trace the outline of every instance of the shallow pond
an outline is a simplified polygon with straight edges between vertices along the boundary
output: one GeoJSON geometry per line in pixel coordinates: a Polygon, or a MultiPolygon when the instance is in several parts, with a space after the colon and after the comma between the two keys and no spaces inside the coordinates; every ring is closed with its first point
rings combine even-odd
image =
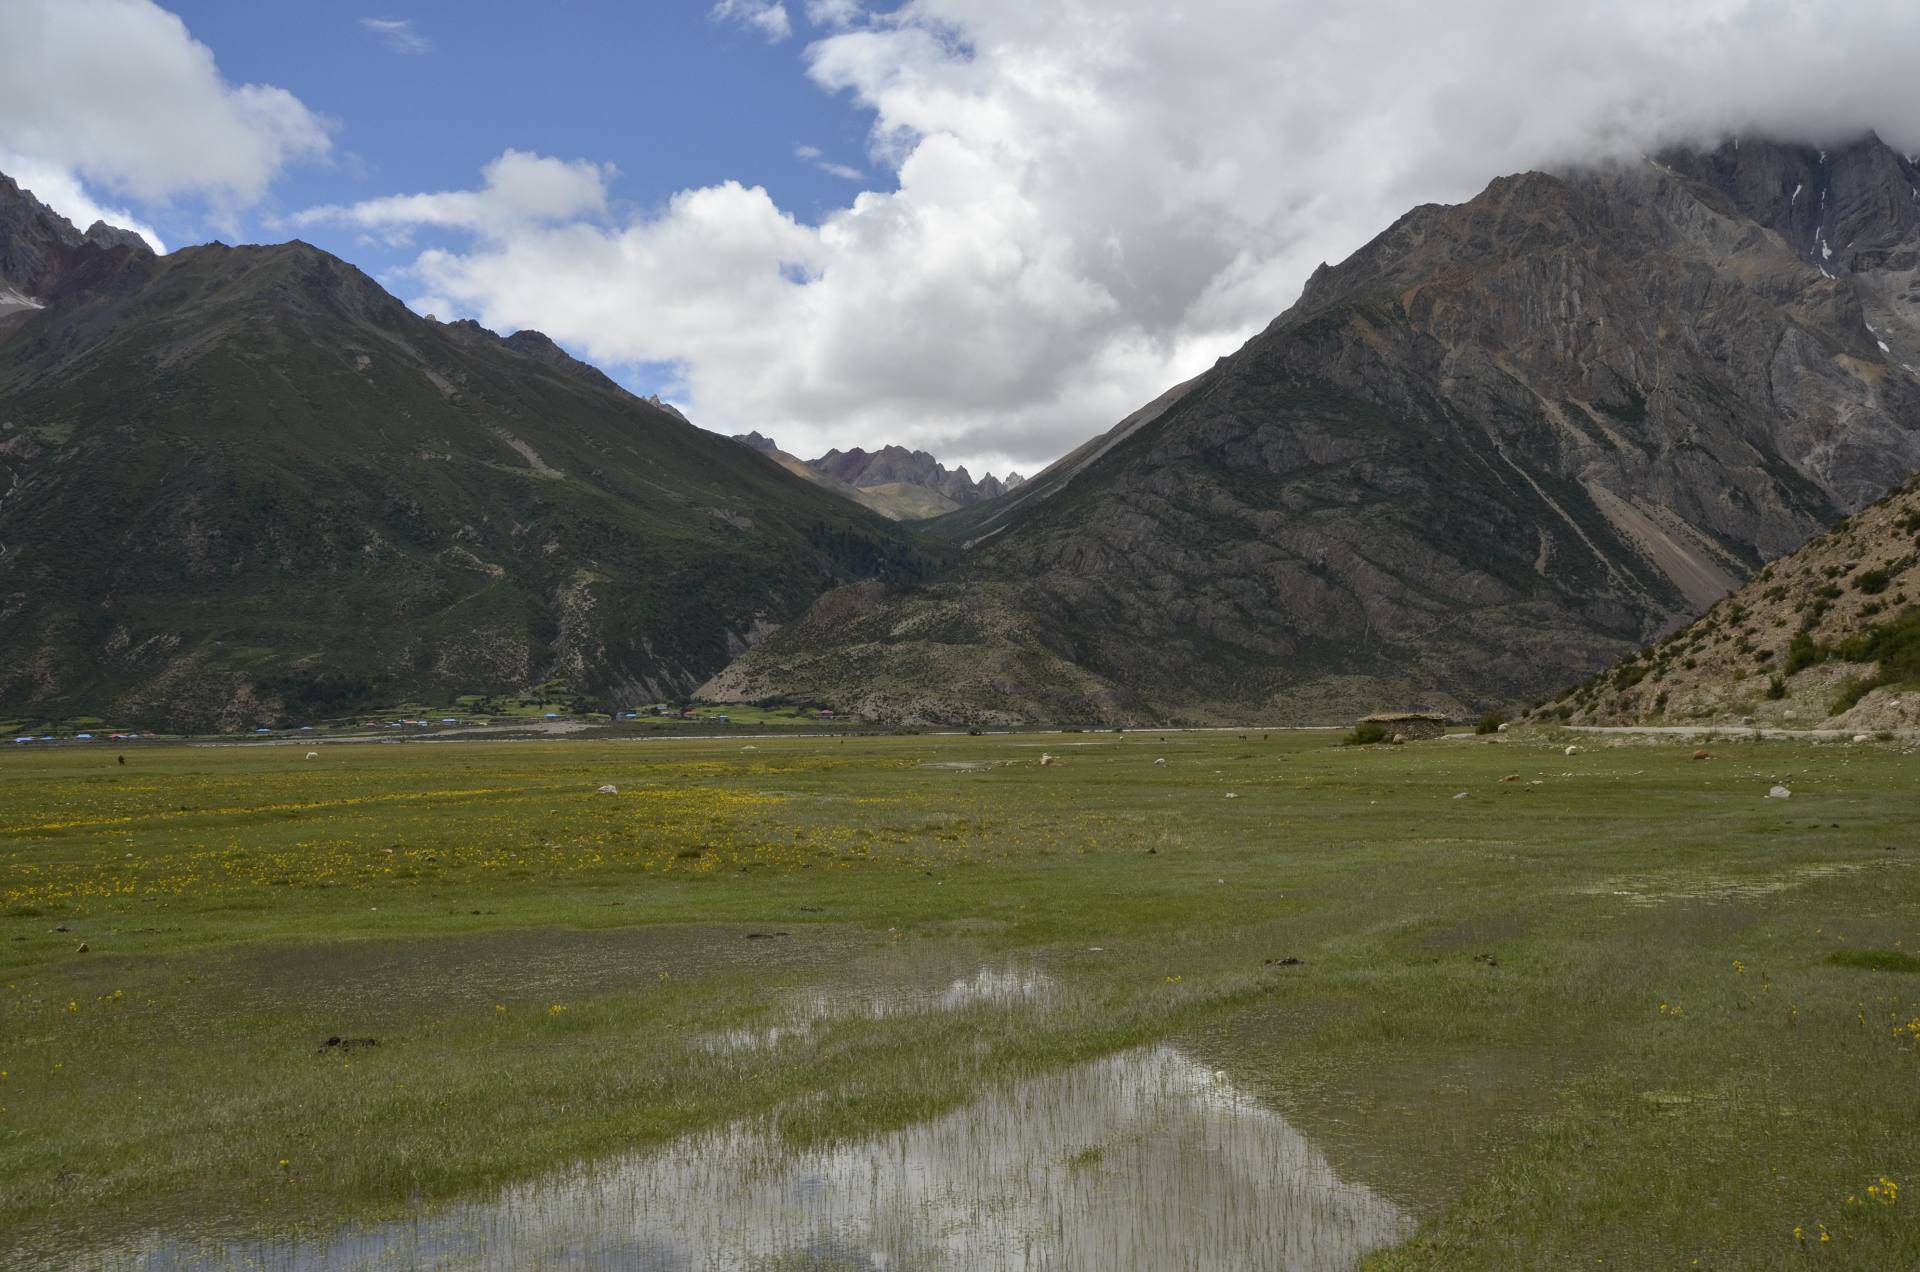
{"type": "Polygon", "coordinates": [[[157,1270],[245,1267],[276,1269],[610,1267],[665,1270],[833,1267],[868,1269],[1339,1269],[1408,1234],[1413,1222],[1390,1201],[1337,1175],[1319,1150],[1278,1116],[1175,1048],[1155,1045],[1019,1082],[934,1120],[832,1149],[793,1152],[760,1122],[744,1122],[652,1152],[502,1190],[496,1197],[387,1226],[352,1228],[312,1242],[138,1243],[101,1262],[157,1270]]]}

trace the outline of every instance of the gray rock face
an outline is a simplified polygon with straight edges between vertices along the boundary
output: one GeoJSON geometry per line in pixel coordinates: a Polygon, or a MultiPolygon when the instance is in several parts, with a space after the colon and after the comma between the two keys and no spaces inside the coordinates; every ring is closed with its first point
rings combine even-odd
{"type": "Polygon", "coordinates": [[[152,256],[152,251],[138,234],[97,222],[84,234],[4,174],[0,174],[0,291],[13,291],[24,297],[44,299],[54,292],[62,279],[82,257],[89,246],[106,252],[117,248],[137,255],[152,256]]]}
{"type": "Polygon", "coordinates": [[[815,470],[860,489],[899,484],[926,488],[962,507],[997,497],[1018,486],[1023,480],[1016,472],[1004,480],[988,473],[975,481],[964,466],[949,471],[929,453],[890,444],[873,453],[857,447],[847,451],[835,450],[808,462],[815,470]]]}
{"type": "Polygon", "coordinates": [[[1752,141],[1627,166],[1502,178],[1466,205],[1417,208],[1341,265],[1317,270],[1296,304],[1236,354],[1038,479],[977,532],[962,570],[929,589],[828,598],[709,685],[711,696],[802,699],[899,718],[1109,720],[1241,718],[1340,719],[1380,706],[1461,712],[1536,698],[1668,630],[1920,465],[1920,300],[1915,291],[1920,179],[1905,158],[1870,139],[1832,152],[1752,141]]]}

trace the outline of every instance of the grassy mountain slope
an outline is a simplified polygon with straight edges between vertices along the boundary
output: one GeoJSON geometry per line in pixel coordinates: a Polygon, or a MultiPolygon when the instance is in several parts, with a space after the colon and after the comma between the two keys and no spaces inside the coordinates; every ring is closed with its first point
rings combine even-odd
{"type": "Polygon", "coordinates": [[[1920,480],[1913,480],[1788,556],[1766,566],[1745,587],[1716,604],[1699,620],[1557,697],[1538,713],[1543,718],[1587,724],[1752,723],[1770,727],[1862,729],[1920,728],[1920,480]]]}
{"type": "Polygon", "coordinates": [[[208,728],[562,679],[576,692],[620,702],[684,694],[829,586],[862,578],[921,579],[938,563],[901,529],[629,394],[533,332],[502,339],[475,326],[419,319],[354,268],[302,243],[262,248],[197,247],[158,259],[87,246],[42,310],[11,319],[0,337],[0,710],[40,718],[86,713],[183,728],[208,728]]]}
{"type": "Polygon", "coordinates": [[[1002,501],[937,521],[933,532],[969,545],[962,569],[931,587],[891,592],[869,586],[829,597],[701,690],[716,700],[808,699],[915,720],[1329,719],[1384,705],[1464,712],[1539,697],[1670,629],[1920,464],[1920,213],[1913,165],[1872,139],[1831,153],[1757,142],[1604,170],[1504,177],[1467,205],[1418,208],[1343,264],[1316,272],[1298,303],[1245,347],[1002,501]],[[1785,213],[1810,198],[1820,219],[1785,213]]]}

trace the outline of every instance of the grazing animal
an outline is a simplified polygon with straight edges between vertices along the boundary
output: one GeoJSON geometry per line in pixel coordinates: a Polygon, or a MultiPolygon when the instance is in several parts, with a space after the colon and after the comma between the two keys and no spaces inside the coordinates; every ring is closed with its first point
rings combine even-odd
{"type": "Polygon", "coordinates": [[[1041,766],[1052,766],[1055,762],[1055,758],[1050,754],[1043,754],[1038,761],[1041,766]]]}
{"type": "Polygon", "coordinates": [[[316,751],[309,751],[306,755],[306,760],[314,760],[318,758],[318,755],[316,751]]]}

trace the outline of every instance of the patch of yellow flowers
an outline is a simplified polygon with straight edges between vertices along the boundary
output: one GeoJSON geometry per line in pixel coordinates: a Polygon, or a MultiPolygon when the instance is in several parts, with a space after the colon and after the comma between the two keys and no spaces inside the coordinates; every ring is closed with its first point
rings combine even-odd
{"type": "MultiPolygon", "coordinates": [[[[1894,1207],[1898,1202],[1901,1187],[1896,1181],[1884,1174],[1864,1190],[1869,1201],[1881,1207],[1894,1207]]],[[[1833,1234],[1824,1223],[1816,1222],[1813,1233],[1819,1244],[1830,1244],[1833,1239],[1833,1234]]],[[[1865,1205],[1857,1194],[1851,1194],[1845,1200],[1845,1207],[1850,1211],[1858,1211],[1865,1205]]],[[[1797,1242],[1804,1244],[1809,1240],[1810,1233],[1801,1225],[1795,1225],[1791,1232],[1797,1242]]],[[[1843,1232],[1843,1236],[1851,1237],[1850,1233],[1843,1232]]]]}

